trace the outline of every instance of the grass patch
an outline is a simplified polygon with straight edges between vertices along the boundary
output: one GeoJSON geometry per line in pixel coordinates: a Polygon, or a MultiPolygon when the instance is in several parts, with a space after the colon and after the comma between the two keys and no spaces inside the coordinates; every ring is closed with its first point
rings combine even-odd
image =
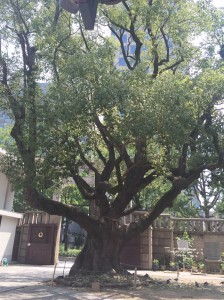
{"type": "Polygon", "coordinates": [[[59,254],[60,256],[69,257],[74,257],[72,256],[76,257],[80,252],[82,248],[78,249],[68,249],[66,252],[64,249],[64,244],[60,244],[59,249],[59,254]]]}

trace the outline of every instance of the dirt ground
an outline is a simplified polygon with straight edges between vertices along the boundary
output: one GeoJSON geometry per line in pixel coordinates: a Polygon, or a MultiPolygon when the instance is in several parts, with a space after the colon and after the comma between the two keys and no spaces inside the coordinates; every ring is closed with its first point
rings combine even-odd
{"type": "Polygon", "coordinates": [[[172,300],[181,299],[198,299],[202,300],[213,299],[224,299],[224,275],[202,274],[193,274],[186,272],[182,272],[179,274],[178,281],[176,281],[177,275],[173,272],[154,272],[150,277],[156,281],[154,283],[146,287],[129,288],[125,289],[102,290],[102,292],[94,294],[101,299],[110,299],[141,300],[145,299],[156,300],[163,300],[168,299],[172,300]]]}
{"type": "MultiPolygon", "coordinates": [[[[125,299],[140,300],[144,299],[157,300],[163,300],[168,299],[172,300],[179,299],[199,299],[203,300],[214,299],[220,299],[224,300],[224,275],[216,274],[217,275],[209,274],[192,274],[188,272],[180,272],[178,278],[176,272],[171,272],[167,271],[161,272],[138,271],[138,276],[144,276],[149,283],[145,286],[141,285],[141,287],[137,285],[136,290],[132,287],[115,288],[101,288],[100,292],[96,292],[92,293],[91,289],[84,289],[93,295],[94,299],[99,299],[118,300],[125,299]]],[[[83,291],[83,288],[79,289],[74,287],[73,290],[79,291],[83,291]]],[[[141,281],[138,279],[137,283],[141,281]]]]}

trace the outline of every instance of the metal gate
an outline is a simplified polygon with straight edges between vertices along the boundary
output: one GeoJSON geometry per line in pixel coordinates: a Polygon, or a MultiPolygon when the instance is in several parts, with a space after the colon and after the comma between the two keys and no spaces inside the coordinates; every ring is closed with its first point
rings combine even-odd
{"type": "Polygon", "coordinates": [[[60,232],[61,222],[61,217],[53,215],[50,215],[44,212],[38,211],[32,212],[26,212],[23,217],[19,222],[16,229],[16,236],[14,244],[13,255],[13,259],[23,264],[36,264],[47,265],[54,264],[58,261],[59,247],[60,232]]]}
{"type": "Polygon", "coordinates": [[[54,254],[56,238],[57,226],[54,224],[29,224],[28,236],[25,263],[30,264],[36,264],[49,265],[54,263],[54,254]]]}

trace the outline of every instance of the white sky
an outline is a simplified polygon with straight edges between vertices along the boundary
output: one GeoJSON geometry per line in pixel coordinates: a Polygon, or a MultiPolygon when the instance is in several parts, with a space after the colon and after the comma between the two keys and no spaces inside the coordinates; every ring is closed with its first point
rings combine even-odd
{"type": "Polygon", "coordinates": [[[224,0],[213,0],[213,5],[217,6],[218,7],[224,7],[224,0]]]}

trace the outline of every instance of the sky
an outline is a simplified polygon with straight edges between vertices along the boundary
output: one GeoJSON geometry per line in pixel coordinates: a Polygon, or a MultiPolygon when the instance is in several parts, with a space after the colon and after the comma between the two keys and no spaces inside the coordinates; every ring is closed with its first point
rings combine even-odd
{"type": "Polygon", "coordinates": [[[218,7],[224,7],[224,0],[213,0],[213,5],[217,6],[218,7]]]}

